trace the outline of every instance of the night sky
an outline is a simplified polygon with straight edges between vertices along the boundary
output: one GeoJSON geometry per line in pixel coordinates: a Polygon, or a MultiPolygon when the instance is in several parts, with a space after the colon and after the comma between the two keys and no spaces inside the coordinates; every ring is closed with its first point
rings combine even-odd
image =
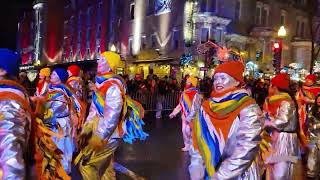
{"type": "Polygon", "coordinates": [[[34,0],[1,0],[0,11],[0,17],[1,21],[0,30],[0,48],[8,48],[14,50],[16,49],[16,38],[17,26],[19,18],[22,17],[24,10],[28,9],[32,9],[32,4],[34,0]]]}

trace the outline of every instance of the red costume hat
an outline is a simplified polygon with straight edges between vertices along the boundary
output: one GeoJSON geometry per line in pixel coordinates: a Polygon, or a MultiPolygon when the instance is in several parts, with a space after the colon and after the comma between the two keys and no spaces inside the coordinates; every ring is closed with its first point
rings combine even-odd
{"type": "Polygon", "coordinates": [[[71,76],[79,76],[80,72],[80,67],[76,65],[72,65],[68,67],[68,70],[71,74],[71,76]]]}
{"type": "Polygon", "coordinates": [[[286,73],[281,73],[275,76],[275,77],[271,79],[271,83],[272,85],[277,87],[277,88],[285,90],[289,90],[290,80],[290,76],[286,73]]]}
{"type": "Polygon", "coordinates": [[[305,77],[306,81],[309,80],[313,82],[311,83],[315,83],[317,78],[316,75],[312,74],[310,74],[305,77]]]}
{"type": "Polygon", "coordinates": [[[228,61],[224,63],[217,66],[215,69],[214,76],[217,73],[225,73],[232,77],[236,80],[240,82],[242,84],[244,84],[244,79],[243,75],[244,71],[244,66],[242,62],[238,61],[228,61]]]}

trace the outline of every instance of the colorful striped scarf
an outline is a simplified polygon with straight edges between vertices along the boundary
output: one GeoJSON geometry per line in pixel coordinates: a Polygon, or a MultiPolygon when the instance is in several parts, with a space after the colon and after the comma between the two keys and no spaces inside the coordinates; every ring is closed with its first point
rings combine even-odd
{"type": "Polygon", "coordinates": [[[287,93],[279,93],[281,94],[274,95],[267,98],[264,104],[263,109],[267,112],[272,116],[275,116],[277,112],[277,110],[283,101],[292,101],[292,100],[291,96],[287,93]]]}
{"type": "Polygon", "coordinates": [[[148,134],[144,132],[142,128],[144,124],[142,119],[144,116],[144,110],[140,103],[133,100],[128,96],[126,94],[125,89],[114,79],[118,80],[125,85],[125,82],[121,76],[110,73],[107,73],[102,75],[98,75],[96,78],[96,84],[98,84],[97,91],[93,93],[93,102],[95,105],[100,116],[104,116],[105,95],[109,87],[115,84],[120,88],[122,94],[123,102],[122,113],[120,117],[120,122],[118,126],[118,130],[120,135],[125,142],[132,144],[136,139],[145,140],[148,134]],[[105,81],[110,80],[107,82],[105,81]],[[125,129],[124,127],[125,124],[125,129]]]}
{"type": "Polygon", "coordinates": [[[190,88],[186,90],[182,93],[180,103],[180,105],[182,108],[183,113],[185,117],[188,115],[191,109],[192,105],[193,97],[198,93],[198,89],[196,88],[190,88]]]}
{"type": "Polygon", "coordinates": [[[234,121],[239,115],[241,110],[246,107],[250,105],[255,103],[254,99],[248,96],[248,94],[243,92],[235,92],[224,98],[218,101],[217,101],[212,98],[208,100],[203,103],[202,107],[197,114],[193,124],[193,135],[194,147],[199,150],[205,163],[207,173],[211,178],[216,170],[215,169],[220,161],[224,146],[227,140],[229,131],[234,121]]]}

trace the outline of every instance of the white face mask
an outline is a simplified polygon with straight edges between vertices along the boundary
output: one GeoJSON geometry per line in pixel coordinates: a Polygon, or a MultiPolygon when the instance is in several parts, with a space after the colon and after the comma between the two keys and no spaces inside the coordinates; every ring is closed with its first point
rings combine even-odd
{"type": "Polygon", "coordinates": [[[239,82],[234,79],[234,78],[229,75],[225,73],[216,73],[214,76],[214,88],[215,92],[220,93],[231,89],[238,86],[239,84],[239,82]]]}
{"type": "Polygon", "coordinates": [[[53,71],[50,77],[50,82],[53,84],[57,84],[61,83],[61,81],[58,75],[55,71],[53,71]]]}
{"type": "Polygon", "coordinates": [[[111,70],[109,65],[106,60],[104,56],[100,56],[100,59],[97,61],[98,65],[97,69],[98,73],[103,74],[103,73],[110,72],[111,70]]]}

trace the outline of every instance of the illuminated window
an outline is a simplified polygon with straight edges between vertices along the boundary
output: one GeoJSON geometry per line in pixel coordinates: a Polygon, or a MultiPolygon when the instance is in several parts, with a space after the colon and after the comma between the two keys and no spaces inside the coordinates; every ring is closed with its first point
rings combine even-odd
{"type": "Polygon", "coordinates": [[[133,2],[130,6],[130,19],[133,20],[134,18],[135,5],[133,2]]]}
{"type": "Polygon", "coordinates": [[[208,41],[209,39],[209,29],[207,28],[202,28],[201,31],[201,43],[204,43],[208,41]]]}

